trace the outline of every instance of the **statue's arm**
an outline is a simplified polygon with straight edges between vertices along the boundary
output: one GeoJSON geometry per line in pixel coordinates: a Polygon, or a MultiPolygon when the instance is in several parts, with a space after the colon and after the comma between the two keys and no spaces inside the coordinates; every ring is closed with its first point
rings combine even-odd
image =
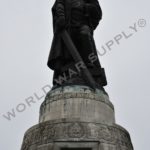
{"type": "Polygon", "coordinates": [[[54,24],[56,31],[54,32],[58,32],[59,31],[65,27],[65,11],[64,4],[64,0],[56,0],[55,13],[55,24],[54,24]]]}
{"type": "Polygon", "coordinates": [[[102,11],[100,6],[98,0],[88,0],[88,2],[86,4],[86,9],[90,11],[88,12],[91,13],[94,15],[96,15],[99,20],[102,18],[102,11]]]}
{"type": "Polygon", "coordinates": [[[97,29],[96,28],[99,23],[99,22],[102,18],[102,11],[100,6],[98,0],[87,0],[85,5],[86,11],[91,21],[92,26],[93,24],[93,29],[97,29]]]}
{"type": "Polygon", "coordinates": [[[56,14],[58,18],[61,17],[65,17],[64,3],[64,0],[57,0],[56,3],[56,14]]]}

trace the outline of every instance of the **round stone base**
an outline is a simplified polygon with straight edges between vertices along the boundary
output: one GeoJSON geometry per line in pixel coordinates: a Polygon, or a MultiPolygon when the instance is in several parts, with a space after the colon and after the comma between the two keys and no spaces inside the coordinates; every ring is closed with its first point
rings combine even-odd
{"type": "Polygon", "coordinates": [[[110,102],[109,97],[103,90],[96,89],[98,90],[94,91],[90,88],[86,86],[73,85],[71,86],[67,86],[59,88],[56,89],[49,92],[46,97],[44,102],[42,104],[40,110],[40,117],[39,121],[42,122],[51,120],[66,119],[79,119],[84,122],[93,122],[111,125],[115,123],[115,119],[114,110],[113,104],[110,102]]]}
{"type": "Polygon", "coordinates": [[[61,120],[49,121],[38,124],[29,129],[25,134],[21,150],[70,150],[75,148],[77,150],[77,149],[100,150],[133,150],[133,147],[131,142],[129,133],[123,128],[115,124],[110,126],[111,125],[108,125],[96,123],[88,122],[90,123],[84,122],[79,121],[81,120],[69,120],[63,119],[61,120]]]}

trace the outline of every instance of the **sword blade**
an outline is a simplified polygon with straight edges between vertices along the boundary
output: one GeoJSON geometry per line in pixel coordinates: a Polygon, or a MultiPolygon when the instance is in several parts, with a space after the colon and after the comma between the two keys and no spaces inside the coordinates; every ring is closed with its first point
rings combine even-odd
{"type": "Polygon", "coordinates": [[[83,67],[83,72],[84,76],[89,83],[90,87],[94,89],[95,91],[96,87],[96,83],[94,79],[88,69],[82,58],[79,53],[72,40],[70,36],[66,30],[62,31],[62,32],[61,36],[63,40],[69,51],[69,52],[73,58],[76,63],[81,62],[82,62],[85,67],[84,69],[83,67]]]}

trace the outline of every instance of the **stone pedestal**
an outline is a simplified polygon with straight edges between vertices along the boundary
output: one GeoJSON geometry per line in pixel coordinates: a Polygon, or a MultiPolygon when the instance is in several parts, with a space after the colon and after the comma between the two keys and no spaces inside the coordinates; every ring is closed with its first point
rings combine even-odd
{"type": "Polygon", "coordinates": [[[134,150],[131,142],[129,133],[123,128],[115,123],[115,119],[114,110],[113,104],[109,101],[109,97],[105,92],[98,89],[96,91],[92,91],[89,87],[83,86],[67,86],[58,88],[49,92],[41,106],[40,111],[39,123],[28,130],[25,134],[21,150],[82,150],[80,149],[87,150],[134,150]]]}

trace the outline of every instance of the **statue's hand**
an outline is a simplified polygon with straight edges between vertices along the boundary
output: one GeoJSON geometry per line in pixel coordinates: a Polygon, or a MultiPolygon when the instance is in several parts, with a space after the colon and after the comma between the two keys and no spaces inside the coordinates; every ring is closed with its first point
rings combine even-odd
{"type": "Polygon", "coordinates": [[[62,30],[65,29],[65,18],[66,17],[62,16],[58,18],[56,22],[56,28],[57,32],[62,30]]]}

